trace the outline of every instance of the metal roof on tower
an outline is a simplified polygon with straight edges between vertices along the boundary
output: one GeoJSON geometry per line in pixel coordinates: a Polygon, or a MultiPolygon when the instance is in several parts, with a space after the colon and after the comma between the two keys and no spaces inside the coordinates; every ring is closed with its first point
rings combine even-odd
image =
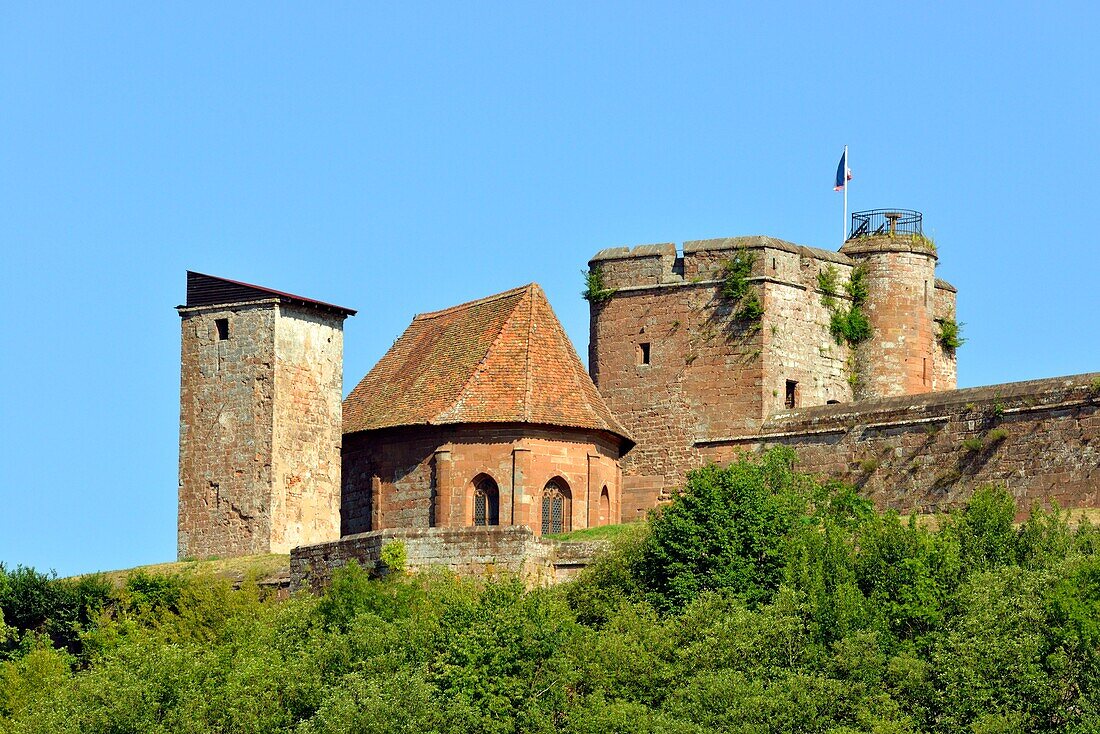
{"type": "Polygon", "coordinates": [[[216,305],[275,299],[281,302],[310,307],[334,312],[349,316],[356,315],[356,310],[256,285],[187,270],[186,308],[192,307],[216,305]]]}

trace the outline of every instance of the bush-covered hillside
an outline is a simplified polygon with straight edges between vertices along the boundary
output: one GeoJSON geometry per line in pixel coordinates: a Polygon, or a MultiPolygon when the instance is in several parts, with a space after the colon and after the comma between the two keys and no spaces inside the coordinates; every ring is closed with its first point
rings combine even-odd
{"type": "Polygon", "coordinates": [[[215,578],[133,574],[120,589],[97,576],[66,582],[20,567],[0,573],[0,732],[833,732],[1097,732],[1100,722],[1100,532],[1086,524],[1072,531],[1058,513],[1035,512],[1021,527],[1013,527],[1014,504],[1004,491],[981,491],[967,510],[942,520],[934,532],[891,514],[878,515],[848,487],[819,484],[792,470],[792,455],[776,450],[757,462],[697,471],[680,497],[644,526],[616,538],[615,547],[577,582],[548,590],[526,591],[515,581],[471,582],[440,574],[372,580],[358,568],[347,569],[324,596],[269,600],[251,583],[238,590],[215,578]]]}

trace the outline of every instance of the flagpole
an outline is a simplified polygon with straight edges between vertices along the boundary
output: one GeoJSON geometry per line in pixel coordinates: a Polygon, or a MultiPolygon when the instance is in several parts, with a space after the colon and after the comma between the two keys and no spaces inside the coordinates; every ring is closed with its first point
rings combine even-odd
{"type": "Polygon", "coordinates": [[[841,246],[843,246],[846,240],[847,228],[848,194],[849,182],[848,173],[849,169],[848,160],[848,147],[846,144],[844,147],[843,181],[844,185],[844,208],[842,224],[842,237],[841,246]]]}

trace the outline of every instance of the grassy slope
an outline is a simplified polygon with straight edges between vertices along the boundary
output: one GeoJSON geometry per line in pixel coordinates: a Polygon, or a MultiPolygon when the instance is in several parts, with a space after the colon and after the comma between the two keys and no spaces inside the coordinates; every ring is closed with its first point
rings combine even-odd
{"type": "Polygon", "coordinates": [[[211,560],[170,562],[143,566],[130,569],[110,571],[103,573],[114,584],[121,585],[130,574],[138,571],[153,574],[211,575],[230,579],[237,582],[250,578],[261,580],[289,571],[289,555],[281,554],[270,554],[211,560]]]}

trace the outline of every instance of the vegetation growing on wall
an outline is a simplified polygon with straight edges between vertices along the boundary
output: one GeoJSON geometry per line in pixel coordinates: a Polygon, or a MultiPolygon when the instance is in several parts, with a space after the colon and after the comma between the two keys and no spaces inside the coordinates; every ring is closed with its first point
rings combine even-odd
{"type": "Polygon", "coordinates": [[[994,732],[1094,732],[1100,722],[1100,531],[1086,524],[1071,530],[1062,514],[1037,510],[1018,528],[1012,496],[1002,489],[979,490],[968,507],[928,527],[873,510],[850,486],[819,482],[795,471],[791,452],[781,449],[725,468],[710,466],[691,474],[684,491],[650,520],[617,535],[614,547],[570,585],[528,591],[513,579],[464,581],[442,573],[374,579],[353,563],[340,571],[324,595],[275,600],[247,583],[239,590],[216,578],[137,575],[123,585],[58,580],[26,569],[0,571],[0,732],[7,734],[155,732],[322,733],[378,732],[595,733],[816,732],[836,734],[994,732]]]}
{"type": "Polygon", "coordinates": [[[722,261],[720,271],[721,286],[720,293],[723,298],[736,302],[735,319],[749,324],[758,325],[764,313],[764,309],[755,290],[748,281],[756,260],[756,254],[743,248],[739,248],[732,257],[722,261]]]}
{"type": "Polygon", "coordinates": [[[599,266],[594,266],[586,271],[582,271],[585,281],[585,289],[582,293],[582,296],[591,303],[599,305],[604,304],[612,298],[617,289],[608,288],[604,281],[602,271],[599,266]]]}
{"type": "Polygon", "coordinates": [[[953,354],[958,347],[965,343],[966,339],[961,336],[961,332],[963,324],[957,322],[951,318],[943,318],[935,320],[938,326],[936,336],[937,341],[946,352],[953,354]]]}
{"type": "Polygon", "coordinates": [[[839,300],[839,275],[835,266],[830,264],[818,273],[818,286],[822,293],[821,301],[830,313],[829,329],[837,344],[846,343],[852,347],[871,337],[873,331],[869,321],[862,309],[869,294],[867,282],[867,271],[864,265],[857,266],[852,269],[849,280],[843,286],[850,300],[848,305],[844,306],[839,300]]]}

